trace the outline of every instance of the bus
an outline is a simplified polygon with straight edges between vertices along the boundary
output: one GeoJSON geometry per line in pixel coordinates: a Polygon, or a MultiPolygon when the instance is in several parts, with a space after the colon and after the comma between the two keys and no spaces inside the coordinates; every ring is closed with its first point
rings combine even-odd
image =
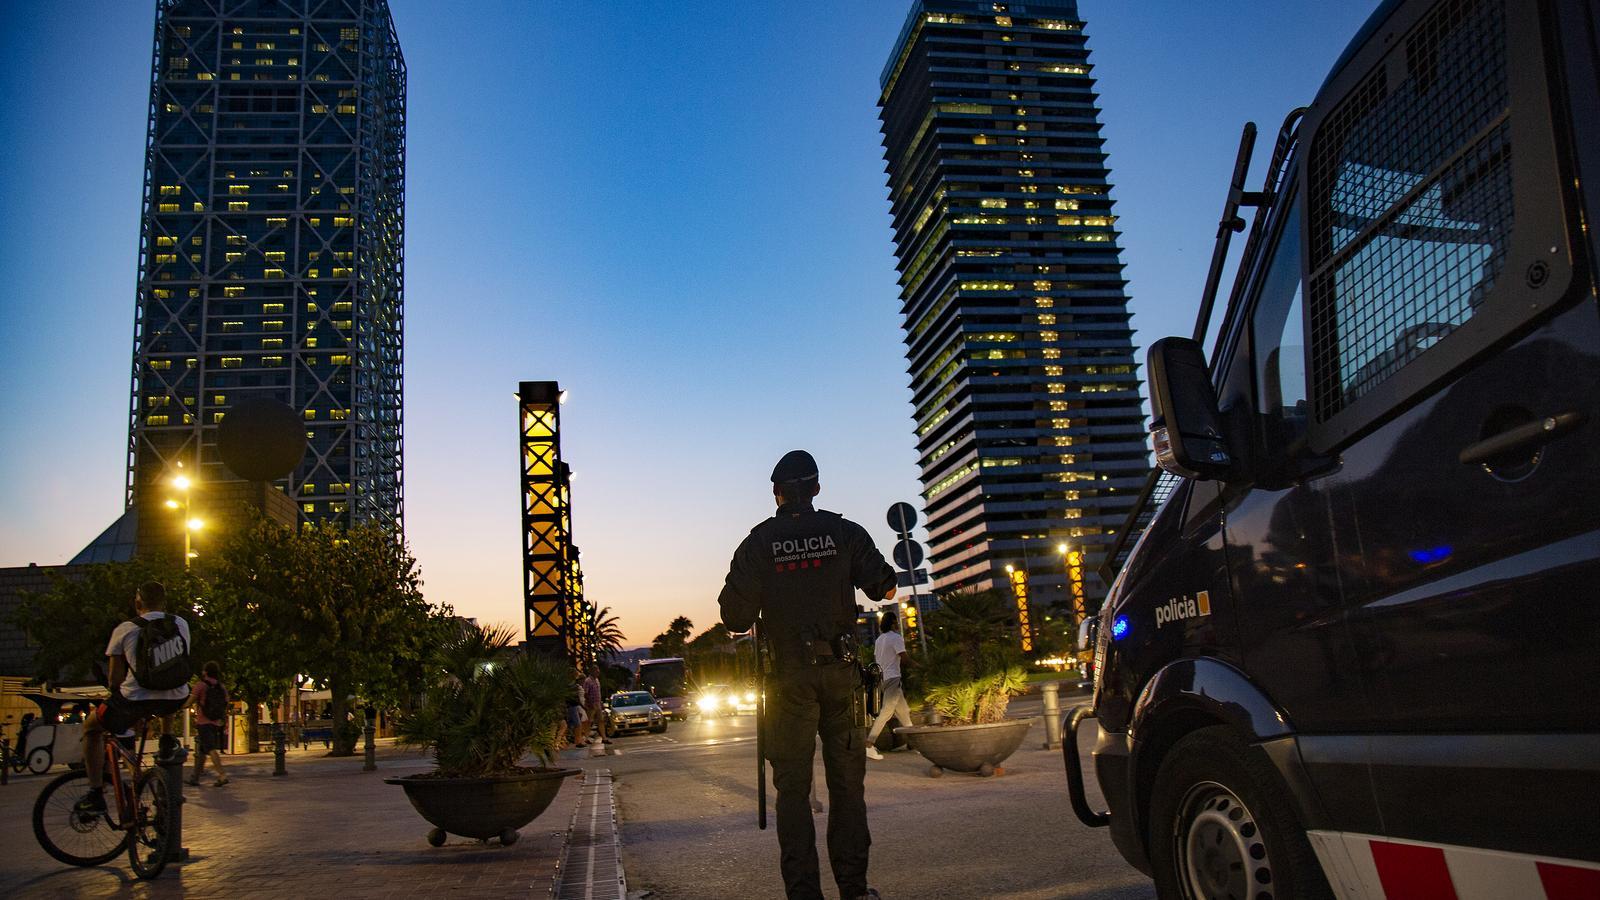
{"type": "Polygon", "coordinates": [[[670,718],[684,720],[689,717],[690,708],[687,695],[688,670],[684,659],[679,657],[640,660],[635,679],[635,688],[649,690],[655,697],[658,704],[670,718]]]}

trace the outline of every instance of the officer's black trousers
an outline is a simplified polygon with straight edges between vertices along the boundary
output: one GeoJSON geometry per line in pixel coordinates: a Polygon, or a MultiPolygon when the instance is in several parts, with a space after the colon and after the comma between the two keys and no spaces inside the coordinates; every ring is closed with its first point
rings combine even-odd
{"type": "Polygon", "coordinates": [[[813,816],[809,805],[816,737],[820,734],[829,799],[827,841],[832,870],[841,897],[850,900],[866,893],[869,839],[864,792],[865,756],[864,736],[854,720],[851,697],[860,682],[854,665],[835,662],[783,669],[770,680],[768,708],[768,752],[777,793],[777,827],[781,856],[781,867],[789,900],[818,900],[822,898],[813,816]]]}

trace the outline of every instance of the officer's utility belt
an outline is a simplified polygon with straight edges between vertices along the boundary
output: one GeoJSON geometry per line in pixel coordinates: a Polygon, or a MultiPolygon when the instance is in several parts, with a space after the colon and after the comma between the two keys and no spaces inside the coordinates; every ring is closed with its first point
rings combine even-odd
{"type": "Polygon", "coordinates": [[[857,645],[854,635],[846,632],[837,635],[830,641],[801,641],[802,658],[812,666],[836,662],[854,663],[858,660],[857,645]]]}

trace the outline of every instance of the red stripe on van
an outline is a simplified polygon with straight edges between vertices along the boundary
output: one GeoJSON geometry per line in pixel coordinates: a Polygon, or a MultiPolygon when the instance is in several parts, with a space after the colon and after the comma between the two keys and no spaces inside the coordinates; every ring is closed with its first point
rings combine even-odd
{"type": "Polygon", "coordinates": [[[1457,900],[1443,849],[1439,848],[1386,842],[1373,840],[1369,842],[1376,868],[1386,896],[1395,900],[1457,900]]]}

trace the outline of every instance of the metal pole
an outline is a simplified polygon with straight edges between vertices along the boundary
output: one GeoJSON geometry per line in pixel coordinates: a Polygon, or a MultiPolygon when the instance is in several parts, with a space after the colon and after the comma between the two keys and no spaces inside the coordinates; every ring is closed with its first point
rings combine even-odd
{"type": "Polygon", "coordinates": [[[1059,749],[1062,745],[1062,738],[1059,699],[1060,682],[1052,681],[1041,684],[1046,739],[1043,748],[1048,750],[1059,749]]]}
{"type": "Polygon", "coordinates": [[[168,825],[172,832],[172,837],[167,862],[181,862],[188,858],[188,850],[183,845],[183,778],[188,752],[173,736],[165,735],[160,741],[161,745],[155,761],[162,768],[167,793],[168,825]]]}
{"type": "Polygon", "coordinates": [[[365,762],[364,760],[363,771],[375,771],[377,767],[375,761],[375,719],[374,710],[368,708],[363,730],[365,762]]]}
{"type": "Polygon", "coordinates": [[[272,775],[276,777],[286,776],[285,758],[286,752],[286,734],[281,721],[275,721],[273,728],[274,752],[274,768],[272,775]]]}
{"type": "MultiPolygon", "coordinates": [[[[908,572],[913,599],[913,605],[916,611],[918,637],[921,650],[925,655],[928,651],[926,632],[926,624],[917,581],[917,569],[914,565],[908,572]]],[[[909,545],[911,538],[909,532],[901,532],[899,536],[902,544],[909,545]]],[[[908,546],[906,557],[907,561],[911,559],[908,546]]]]}
{"type": "Polygon", "coordinates": [[[756,737],[757,767],[758,829],[763,830],[767,829],[767,810],[765,756],[766,673],[759,637],[759,622],[752,626],[752,644],[755,654],[755,665],[757,681],[756,737]]]}

